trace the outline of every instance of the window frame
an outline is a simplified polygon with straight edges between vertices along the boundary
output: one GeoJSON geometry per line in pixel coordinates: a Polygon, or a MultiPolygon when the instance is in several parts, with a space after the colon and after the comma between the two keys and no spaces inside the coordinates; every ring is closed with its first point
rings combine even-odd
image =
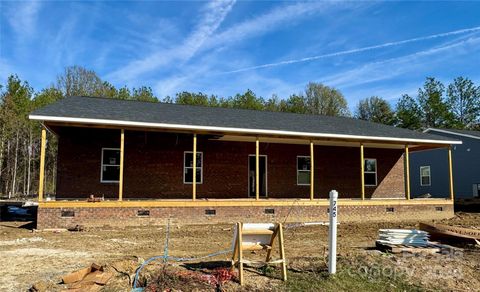
{"type": "Polygon", "coordinates": [[[305,184],[303,183],[299,183],[299,172],[308,172],[309,174],[309,178],[311,175],[311,157],[307,155],[297,155],[296,158],[296,170],[297,186],[310,186],[310,179],[309,182],[305,184]],[[310,160],[310,170],[299,170],[299,158],[309,158],[310,160]]]}
{"type": "MultiPolygon", "coordinates": [[[[192,182],[186,182],[186,169],[192,169],[193,172],[193,167],[194,166],[190,167],[185,166],[186,159],[186,155],[187,153],[191,153],[193,159],[193,151],[184,151],[184,153],[183,158],[184,156],[183,163],[183,184],[185,184],[189,185],[193,184],[193,176],[192,178],[192,182]]],[[[196,167],[200,169],[200,182],[196,182],[197,185],[202,184],[203,184],[203,153],[202,151],[198,151],[196,152],[197,156],[199,153],[201,157],[201,163],[200,167],[196,167]]]]}
{"type": "MultiPolygon", "coordinates": [[[[260,154],[258,158],[265,157],[265,196],[259,195],[259,198],[268,198],[268,155],[264,154],[260,154]]],[[[257,196],[253,195],[250,195],[250,187],[251,189],[250,180],[250,157],[256,157],[256,154],[249,154],[247,160],[248,158],[247,173],[247,177],[248,181],[247,186],[247,197],[250,198],[254,198],[257,196]]]]}
{"type": "Polygon", "coordinates": [[[378,166],[377,159],[375,158],[364,158],[364,169],[363,173],[364,177],[364,186],[367,187],[377,187],[378,185],[378,176],[377,178],[378,166]],[[369,173],[368,174],[374,173],[375,175],[375,184],[366,184],[365,181],[365,174],[369,173]],[[375,171],[367,171],[365,167],[365,162],[368,160],[374,160],[375,162],[375,171]]]}
{"type": "Polygon", "coordinates": [[[420,174],[419,172],[420,180],[420,186],[431,186],[431,169],[430,165],[426,165],[424,166],[420,166],[420,174]],[[422,174],[422,169],[424,168],[428,168],[429,172],[428,179],[429,177],[429,183],[427,184],[423,184],[423,180],[422,180],[424,176],[422,174]]]}
{"type": "Polygon", "coordinates": [[[477,198],[480,197],[480,183],[474,183],[473,186],[472,190],[474,187],[475,193],[472,193],[473,197],[473,198],[477,198]]]}
{"type": "Polygon", "coordinates": [[[104,166],[107,167],[120,167],[120,160],[118,166],[117,164],[113,165],[109,164],[108,165],[104,165],[103,159],[104,157],[104,150],[110,150],[121,151],[121,149],[120,148],[116,148],[102,147],[101,152],[101,157],[100,182],[103,183],[119,183],[119,180],[104,180],[103,177],[103,170],[104,166]]]}

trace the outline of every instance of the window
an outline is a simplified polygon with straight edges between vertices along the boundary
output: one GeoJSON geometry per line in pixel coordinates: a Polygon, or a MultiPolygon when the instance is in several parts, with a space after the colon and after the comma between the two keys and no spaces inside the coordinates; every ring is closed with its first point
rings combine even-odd
{"type": "Polygon", "coordinates": [[[120,165],[120,149],[116,148],[102,148],[101,176],[101,183],[114,183],[119,181],[120,165]]]}
{"type": "MultiPolygon", "coordinates": [[[[184,184],[191,184],[193,181],[193,152],[184,152],[184,184]]],[[[197,152],[196,157],[196,183],[200,185],[203,181],[203,153],[201,152],[197,152]]]]}
{"type": "Polygon", "coordinates": [[[364,178],[365,186],[376,186],[377,184],[377,161],[376,159],[372,159],[366,158],[368,159],[364,159],[364,178]]]}
{"type": "Polygon", "coordinates": [[[310,185],[310,178],[311,168],[310,157],[308,156],[297,156],[297,185],[310,185]]]}
{"type": "Polygon", "coordinates": [[[420,169],[420,174],[421,186],[430,186],[431,184],[431,177],[430,166],[421,166],[420,169]]]}
{"type": "Polygon", "coordinates": [[[473,184],[473,197],[480,197],[480,183],[476,183],[478,184],[473,184]]]}

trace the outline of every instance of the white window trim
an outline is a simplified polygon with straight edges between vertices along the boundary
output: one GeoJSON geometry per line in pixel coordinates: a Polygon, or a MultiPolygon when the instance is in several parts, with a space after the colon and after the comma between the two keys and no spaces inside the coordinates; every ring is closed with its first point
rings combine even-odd
{"type": "Polygon", "coordinates": [[[476,198],[480,197],[479,194],[480,192],[479,191],[480,183],[474,183],[472,188],[474,189],[472,190],[473,192],[472,194],[474,198],[476,198]]]}
{"type": "MultiPolygon", "coordinates": [[[[299,158],[310,158],[310,156],[302,155],[297,155],[296,160],[296,167],[297,185],[300,186],[310,186],[310,180],[308,183],[304,184],[299,183],[298,179],[299,175],[299,172],[308,172],[311,176],[311,169],[309,170],[299,170],[298,165],[299,167],[298,162],[299,158]]],[[[311,167],[311,161],[310,163],[310,169],[311,167]]]]}
{"type": "Polygon", "coordinates": [[[103,183],[119,183],[119,180],[104,180],[103,177],[103,167],[116,166],[120,166],[120,164],[110,165],[112,164],[105,165],[103,164],[104,150],[116,150],[120,151],[120,148],[110,148],[102,147],[101,152],[101,161],[100,178],[100,182],[103,183]]]}
{"type": "Polygon", "coordinates": [[[420,166],[420,185],[423,186],[431,186],[431,167],[429,166],[420,166]],[[429,170],[429,184],[423,184],[422,177],[423,179],[422,172],[422,168],[428,168],[429,170]]]}
{"type": "MultiPolygon", "coordinates": [[[[193,156],[193,151],[184,151],[183,168],[183,184],[193,184],[193,179],[192,182],[186,182],[186,169],[192,169],[193,171],[193,167],[189,167],[185,166],[186,156],[186,154],[191,153],[193,156]]],[[[200,182],[195,183],[198,184],[203,184],[203,153],[202,151],[198,151],[195,153],[200,154],[201,158],[201,163],[200,167],[197,167],[197,169],[200,168],[200,182]]]]}
{"type": "MultiPolygon", "coordinates": [[[[259,155],[259,157],[265,157],[265,177],[266,175],[265,184],[265,196],[258,196],[261,198],[268,198],[268,155],[259,155]]],[[[251,187],[249,178],[250,172],[250,157],[256,157],[256,154],[249,154],[248,157],[247,176],[248,181],[247,186],[247,197],[250,198],[254,198],[257,196],[253,195],[250,195],[250,187],[251,187]]]]}
{"type": "Polygon", "coordinates": [[[375,171],[367,171],[364,166],[364,175],[367,173],[375,173],[375,184],[365,184],[366,187],[376,187],[378,184],[378,179],[377,174],[378,168],[377,159],[375,158],[364,158],[364,165],[366,160],[374,160],[375,162],[375,171]]]}

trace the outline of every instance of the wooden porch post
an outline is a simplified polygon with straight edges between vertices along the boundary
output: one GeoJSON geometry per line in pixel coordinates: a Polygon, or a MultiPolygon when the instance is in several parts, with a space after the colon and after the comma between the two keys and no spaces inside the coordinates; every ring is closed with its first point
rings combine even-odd
{"type": "Polygon", "coordinates": [[[310,183],[310,200],[313,200],[314,198],[314,144],[312,140],[310,143],[310,183]]]}
{"type": "Polygon", "coordinates": [[[41,147],[40,160],[39,183],[38,196],[38,200],[39,202],[43,201],[44,191],[44,180],[45,174],[44,176],[45,168],[45,160],[46,136],[46,132],[45,128],[42,128],[41,135],[41,147]]]}
{"type": "Polygon", "coordinates": [[[410,183],[409,160],[409,150],[408,145],[405,145],[405,158],[404,156],[405,162],[405,173],[404,171],[405,177],[405,189],[406,199],[409,200],[410,200],[410,183]]]}
{"type": "Polygon", "coordinates": [[[364,145],[362,144],[360,144],[360,154],[361,172],[361,199],[364,200],[365,198],[365,189],[364,172],[364,145]]]}
{"type": "Polygon", "coordinates": [[[448,150],[448,154],[449,172],[449,185],[450,199],[453,200],[454,200],[454,192],[453,179],[453,175],[452,156],[452,148],[453,147],[449,146],[448,150]]]}
{"type": "Polygon", "coordinates": [[[119,181],[119,195],[118,200],[121,201],[123,200],[123,183],[124,163],[124,129],[121,129],[120,149],[120,162],[119,181]]]}
{"type": "Polygon", "coordinates": [[[195,201],[196,199],[196,167],[197,143],[197,135],[198,134],[194,133],[193,138],[193,172],[192,177],[193,175],[192,182],[192,200],[195,201]]]}
{"type": "Polygon", "coordinates": [[[259,139],[257,136],[256,141],[256,152],[255,173],[256,176],[255,181],[256,199],[257,200],[259,200],[260,185],[259,178],[260,180],[259,168],[260,170],[259,155],[259,151],[260,153],[259,146],[259,139]]]}

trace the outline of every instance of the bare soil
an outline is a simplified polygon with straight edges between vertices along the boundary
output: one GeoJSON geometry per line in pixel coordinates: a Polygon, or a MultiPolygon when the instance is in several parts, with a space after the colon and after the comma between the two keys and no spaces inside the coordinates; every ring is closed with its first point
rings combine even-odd
{"type": "MultiPolygon", "coordinates": [[[[473,246],[463,246],[464,252],[444,255],[413,256],[385,254],[374,249],[379,228],[416,228],[416,223],[384,223],[371,223],[340,224],[338,228],[339,277],[333,280],[319,276],[325,272],[328,241],[328,226],[316,226],[285,228],[285,241],[290,281],[288,286],[278,279],[278,271],[255,268],[248,268],[245,278],[247,285],[242,288],[234,281],[229,281],[221,287],[226,291],[304,290],[301,279],[315,279],[317,284],[312,283],[309,290],[334,289],[341,291],[349,290],[347,286],[342,286],[345,281],[392,281],[389,287],[377,286],[389,291],[409,290],[395,285],[406,283],[407,287],[417,287],[421,290],[462,291],[480,291],[480,248],[473,246]],[[316,286],[323,281],[330,286],[316,286]]],[[[60,282],[61,276],[94,263],[103,265],[115,275],[104,288],[104,291],[130,291],[135,271],[142,262],[150,257],[164,254],[166,226],[150,226],[120,229],[94,229],[77,232],[33,232],[25,222],[0,222],[0,269],[2,273],[0,280],[0,291],[25,291],[34,284],[47,291],[59,291],[65,288],[60,282]]],[[[215,291],[214,285],[208,284],[204,277],[223,267],[229,267],[231,254],[225,254],[194,263],[170,263],[166,265],[160,260],[155,261],[145,269],[140,278],[140,283],[169,283],[178,290],[189,291],[215,291]],[[185,278],[194,279],[187,284],[185,278]]],[[[233,225],[208,225],[171,225],[168,252],[171,257],[194,257],[232,248],[233,225]]],[[[452,225],[478,228],[480,224],[480,213],[457,213],[456,217],[441,222],[452,225]]],[[[262,252],[246,253],[246,258],[261,259],[266,255],[262,252]]]]}

